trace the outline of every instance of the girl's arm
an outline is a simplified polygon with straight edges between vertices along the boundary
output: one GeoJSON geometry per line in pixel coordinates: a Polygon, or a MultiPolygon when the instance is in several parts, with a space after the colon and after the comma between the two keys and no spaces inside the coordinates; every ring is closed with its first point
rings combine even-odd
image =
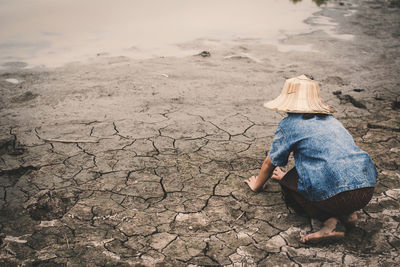
{"type": "Polygon", "coordinates": [[[267,156],[263,163],[258,176],[253,176],[243,182],[246,182],[252,191],[257,192],[261,190],[264,186],[267,180],[271,177],[274,170],[276,166],[274,166],[270,160],[269,156],[267,156]]]}

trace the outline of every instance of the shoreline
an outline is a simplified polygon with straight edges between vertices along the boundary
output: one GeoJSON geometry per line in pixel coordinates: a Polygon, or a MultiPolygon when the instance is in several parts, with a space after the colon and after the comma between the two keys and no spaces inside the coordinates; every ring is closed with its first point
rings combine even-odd
{"type": "MultiPolygon", "coordinates": [[[[284,40],[284,44],[310,44],[322,52],[280,51],[272,45],[261,44],[253,40],[245,40],[231,48],[210,50],[211,57],[159,58],[136,60],[120,57],[104,58],[90,64],[73,63],[57,69],[0,71],[1,98],[0,103],[0,182],[0,234],[0,264],[13,265],[21,264],[118,265],[124,266],[165,264],[177,266],[194,265],[230,265],[244,263],[251,265],[309,265],[325,263],[339,265],[395,265],[400,261],[398,236],[400,197],[400,119],[399,36],[400,7],[390,7],[397,2],[354,1],[332,1],[318,12],[340,24],[335,28],[338,33],[355,35],[352,41],[338,39],[322,31],[290,36],[284,40]],[[281,199],[279,186],[270,182],[266,191],[259,194],[251,193],[243,184],[243,179],[252,175],[260,168],[282,114],[266,110],[261,104],[279,93],[284,80],[305,73],[320,82],[324,100],[338,110],[335,115],[351,133],[359,147],[370,154],[380,173],[373,201],[359,213],[359,225],[343,242],[309,247],[299,244],[298,237],[319,224],[289,212],[281,199]],[[62,143],[44,139],[63,139],[77,142],[62,143]],[[20,83],[5,82],[5,79],[19,79],[20,83]],[[347,17],[349,7],[358,11],[347,17]]],[[[194,43],[194,47],[203,47],[201,43],[194,43]]]]}
{"type": "Polygon", "coordinates": [[[293,33],[300,32],[308,27],[301,21],[320,8],[310,0],[300,1],[295,4],[288,0],[280,1],[238,1],[232,5],[229,0],[211,1],[203,1],[201,7],[194,3],[183,4],[178,0],[171,0],[168,4],[150,0],[145,3],[128,1],[124,1],[117,5],[111,4],[107,1],[99,0],[97,5],[62,2],[55,6],[44,0],[38,0],[35,5],[23,0],[19,3],[10,2],[1,4],[3,17],[4,30],[0,34],[3,38],[0,48],[0,54],[4,55],[0,60],[0,65],[4,64],[21,68],[27,64],[31,66],[43,64],[50,67],[56,67],[71,61],[84,61],[98,57],[114,57],[120,55],[141,59],[161,56],[165,57],[189,55],[183,47],[201,43],[203,37],[203,46],[208,42],[216,46],[224,46],[237,37],[260,37],[264,40],[276,40],[278,35],[289,32],[293,33]],[[24,14],[20,7],[31,5],[30,12],[24,14]],[[35,19],[35,14],[48,13],[35,19]],[[207,19],[204,19],[203,10],[207,10],[207,19]],[[31,21],[28,26],[22,21],[31,21]],[[72,22],[69,17],[75,17],[72,22]],[[20,60],[25,62],[11,62],[20,60]],[[85,8],[91,12],[85,12],[85,8]]]}

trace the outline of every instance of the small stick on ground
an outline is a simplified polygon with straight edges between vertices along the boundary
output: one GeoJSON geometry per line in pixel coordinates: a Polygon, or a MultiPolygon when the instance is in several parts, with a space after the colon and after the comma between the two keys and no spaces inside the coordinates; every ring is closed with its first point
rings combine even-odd
{"type": "Polygon", "coordinates": [[[242,212],[242,214],[234,221],[238,221],[245,213],[246,212],[242,212]]]}
{"type": "Polygon", "coordinates": [[[47,142],[53,142],[70,143],[97,143],[100,141],[98,140],[75,140],[59,139],[45,139],[43,138],[41,139],[47,142]]]}
{"type": "Polygon", "coordinates": [[[68,249],[70,248],[68,238],[65,233],[64,236],[64,237],[66,241],[68,249]]]}

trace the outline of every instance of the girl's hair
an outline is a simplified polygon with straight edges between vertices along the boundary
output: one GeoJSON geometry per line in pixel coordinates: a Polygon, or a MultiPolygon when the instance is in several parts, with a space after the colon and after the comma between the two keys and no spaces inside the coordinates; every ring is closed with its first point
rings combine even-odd
{"type": "Polygon", "coordinates": [[[330,114],[326,114],[316,113],[318,114],[310,113],[306,113],[302,115],[302,119],[303,119],[307,120],[315,117],[316,116],[320,118],[324,118],[328,116],[330,114]]]}

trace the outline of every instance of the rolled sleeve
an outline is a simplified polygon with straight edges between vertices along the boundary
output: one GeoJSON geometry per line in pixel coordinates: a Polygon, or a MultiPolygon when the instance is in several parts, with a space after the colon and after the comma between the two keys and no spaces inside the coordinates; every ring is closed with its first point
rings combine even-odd
{"type": "Polygon", "coordinates": [[[282,130],[279,126],[275,133],[274,138],[269,154],[270,159],[273,165],[278,166],[285,166],[288,162],[288,158],[290,154],[291,151],[290,144],[288,143],[282,130]]]}

